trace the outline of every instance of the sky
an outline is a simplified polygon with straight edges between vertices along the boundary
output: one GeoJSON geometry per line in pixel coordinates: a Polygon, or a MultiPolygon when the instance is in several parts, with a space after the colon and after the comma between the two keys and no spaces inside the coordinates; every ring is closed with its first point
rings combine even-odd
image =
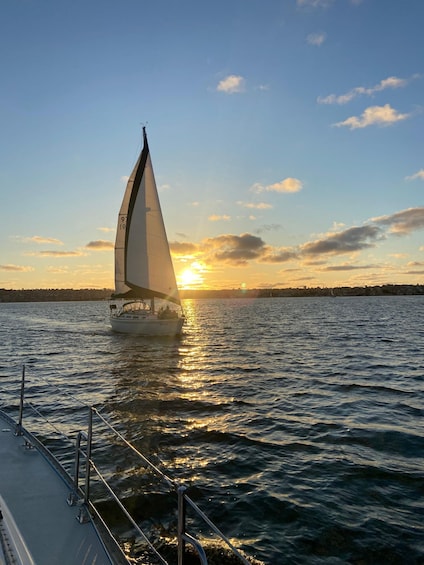
{"type": "Polygon", "coordinates": [[[125,185],[142,145],[142,125],[146,125],[151,156],[178,283],[181,288],[253,288],[326,287],[424,283],[424,33],[424,2],[420,0],[201,0],[72,0],[0,0],[0,130],[0,287],[10,289],[47,288],[113,288],[115,228],[125,185]]]}

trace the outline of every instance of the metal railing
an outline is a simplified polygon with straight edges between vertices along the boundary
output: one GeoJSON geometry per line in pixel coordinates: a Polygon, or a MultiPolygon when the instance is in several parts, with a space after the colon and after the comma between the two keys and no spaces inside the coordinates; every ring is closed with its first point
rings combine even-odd
{"type": "MultiPolygon", "coordinates": [[[[91,485],[94,477],[104,488],[138,535],[144,542],[155,557],[164,565],[169,565],[167,560],[155,547],[146,534],[132,516],[106,478],[92,458],[93,431],[93,421],[94,417],[100,420],[136,457],[139,461],[159,478],[176,494],[177,504],[177,553],[178,565],[184,565],[186,556],[186,544],[190,545],[197,555],[201,565],[207,565],[208,561],[205,550],[201,542],[188,531],[188,523],[187,516],[189,510],[210,528],[227,547],[231,553],[239,559],[240,563],[251,565],[251,561],[246,558],[188,495],[186,487],[177,483],[144,455],[133,445],[93,406],[89,405],[87,431],[82,430],[78,431],[75,441],[73,481],[73,489],[70,493],[67,500],[69,505],[75,505],[79,507],[78,522],[83,523],[90,520],[90,516],[94,514],[110,534],[110,529],[98,508],[93,502],[90,496],[91,485]],[[80,481],[82,475],[84,480],[80,481]]],[[[25,365],[22,371],[20,394],[19,417],[15,432],[18,436],[23,434],[24,397],[25,393],[25,365]]],[[[30,404],[31,408],[36,408],[30,404]]],[[[37,414],[41,415],[37,409],[37,414]]]]}

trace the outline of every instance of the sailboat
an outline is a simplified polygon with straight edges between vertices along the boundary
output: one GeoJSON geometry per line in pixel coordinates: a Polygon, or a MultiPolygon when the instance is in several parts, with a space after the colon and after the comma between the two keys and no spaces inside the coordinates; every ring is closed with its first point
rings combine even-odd
{"type": "Polygon", "coordinates": [[[143,147],[137,162],[128,181],[119,213],[115,245],[115,291],[112,298],[119,300],[110,304],[110,321],[113,330],[118,332],[154,336],[173,336],[181,333],[184,319],[167,237],[154,176],[145,127],[143,127],[143,147]]]}

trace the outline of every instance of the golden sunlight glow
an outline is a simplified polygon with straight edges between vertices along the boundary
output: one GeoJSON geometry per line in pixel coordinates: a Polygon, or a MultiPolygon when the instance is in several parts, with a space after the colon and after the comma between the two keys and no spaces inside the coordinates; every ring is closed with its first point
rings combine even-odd
{"type": "Polygon", "coordinates": [[[197,288],[202,286],[204,281],[203,273],[205,269],[201,264],[197,262],[193,262],[190,267],[186,268],[181,272],[177,276],[177,280],[178,286],[182,289],[190,289],[197,288]]]}

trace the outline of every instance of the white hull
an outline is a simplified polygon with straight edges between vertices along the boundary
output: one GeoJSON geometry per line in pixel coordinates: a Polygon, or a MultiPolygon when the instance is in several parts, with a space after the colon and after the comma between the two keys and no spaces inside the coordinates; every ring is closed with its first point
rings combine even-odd
{"type": "Polygon", "coordinates": [[[146,316],[137,315],[137,313],[124,313],[117,316],[111,315],[110,320],[112,330],[121,333],[151,336],[171,336],[180,335],[184,321],[184,318],[166,319],[160,319],[154,314],[146,316]]]}
{"type": "Polygon", "coordinates": [[[107,538],[101,538],[95,523],[102,525],[98,520],[92,521],[84,504],[69,505],[70,493],[74,496],[73,500],[78,500],[81,494],[75,490],[75,482],[49,451],[33,436],[23,429],[22,435],[17,435],[17,424],[0,409],[0,426],[1,430],[0,443],[0,508],[2,516],[0,520],[0,564],[33,565],[62,565],[91,564],[106,565],[129,563],[119,549],[119,558],[114,551],[115,558],[106,550],[105,543],[116,545],[107,532],[107,538]],[[84,524],[78,519],[84,515],[84,524]]]}

